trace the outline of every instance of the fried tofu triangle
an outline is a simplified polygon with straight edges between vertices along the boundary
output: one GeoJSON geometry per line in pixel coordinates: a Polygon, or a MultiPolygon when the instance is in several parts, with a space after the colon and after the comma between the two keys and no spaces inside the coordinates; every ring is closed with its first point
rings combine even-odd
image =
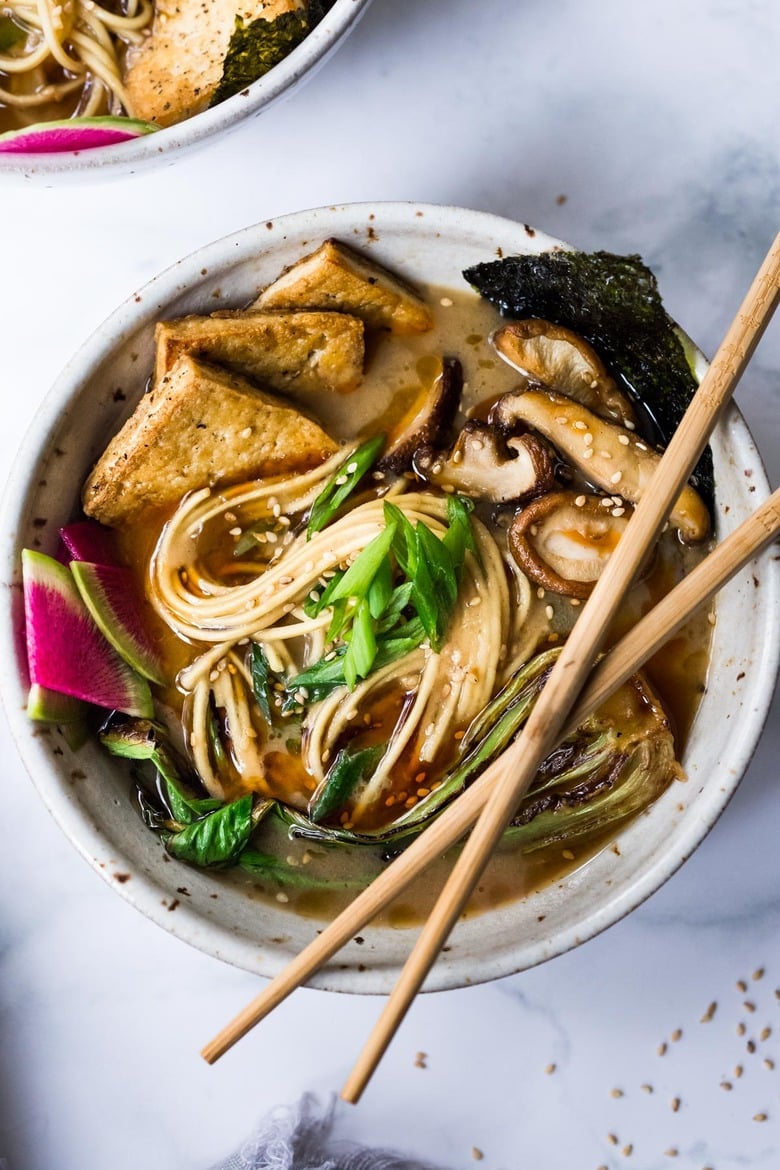
{"type": "Polygon", "coordinates": [[[337,445],[314,421],[267,395],[236,374],[183,356],[153,390],[143,397],[130,418],[111,441],[84,485],[82,500],[85,513],[106,525],[115,526],[150,509],[161,509],[176,504],[186,492],[206,486],[214,486],[311,469],[336,451],[337,445]]]}
{"type": "Polygon", "coordinates": [[[156,328],[156,350],[155,381],[159,381],[184,354],[225,366],[268,387],[296,398],[300,394],[304,399],[325,392],[348,393],[356,388],[362,377],[364,355],[363,322],[356,317],[338,313],[310,312],[258,312],[203,317],[191,316],[159,323],[156,328]]]}
{"type": "Polygon", "coordinates": [[[294,264],[262,292],[252,307],[256,309],[307,309],[338,310],[359,317],[372,328],[385,329],[397,334],[423,333],[432,327],[433,319],[430,308],[414,289],[382,267],[367,259],[338,241],[329,238],[315,251],[294,264]]]}

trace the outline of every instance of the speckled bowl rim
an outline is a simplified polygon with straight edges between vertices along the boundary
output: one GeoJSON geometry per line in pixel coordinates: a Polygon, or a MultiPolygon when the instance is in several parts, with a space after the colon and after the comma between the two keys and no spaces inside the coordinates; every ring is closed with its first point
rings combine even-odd
{"type": "Polygon", "coordinates": [[[53,154],[0,154],[0,183],[6,178],[45,182],[49,185],[70,181],[87,182],[131,174],[140,169],[170,161],[220,135],[235,128],[244,120],[259,115],[316,73],[354,27],[372,0],[337,0],[333,8],[294,50],[267,74],[230,99],[172,126],[125,142],[83,151],[70,151],[53,154]]]}
{"type": "MultiPolygon", "coordinates": [[[[473,241],[502,239],[511,250],[526,231],[547,248],[561,243],[513,221],[477,211],[416,203],[379,203],[312,209],[243,229],[196,252],[167,269],[117,309],[70,360],[44,400],[24,440],[7,485],[0,515],[0,560],[7,589],[18,572],[18,535],[34,487],[31,470],[49,447],[69,404],[78,394],[86,372],[97,368],[131,332],[158,317],[168,303],[198,282],[204,270],[216,275],[263,252],[276,237],[283,241],[303,232],[312,240],[335,234],[346,238],[371,223],[370,232],[423,230],[444,240],[460,236],[473,241]]],[[[184,900],[177,914],[170,914],[167,902],[172,890],[136,868],[133,881],[117,886],[108,869],[133,868],[134,860],[105,839],[71,797],[66,777],[59,775],[42,743],[32,735],[24,710],[25,689],[16,662],[15,629],[8,604],[0,621],[0,695],[21,757],[46,806],[69,839],[110,886],[157,924],[207,953],[248,970],[272,977],[289,961],[289,955],[258,955],[256,947],[196,912],[184,900]]],[[[441,956],[424,989],[441,990],[488,981],[534,966],[579,945],[621,919],[660,887],[704,839],[735,791],[757,744],[770,704],[780,657],[780,646],[777,636],[762,639],[752,667],[761,683],[729,743],[731,754],[719,794],[702,815],[691,817],[684,833],[675,837],[673,849],[660,850],[638,878],[586,914],[584,919],[529,949],[520,938],[517,948],[494,955],[484,946],[475,954],[441,956]]],[[[359,968],[360,949],[349,943],[346,964],[330,963],[312,981],[313,986],[341,992],[385,993],[393,986],[401,960],[368,970],[359,968]]],[[[751,464],[755,507],[769,492],[768,482],[748,429],[734,406],[728,412],[739,453],[751,464]]],[[[776,633],[780,596],[780,563],[767,558],[762,563],[763,613],[768,633],[776,633]]],[[[491,923],[501,921],[502,908],[470,921],[484,924],[488,938],[491,923]]],[[[415,931],[393,931],[410,948],[415,931]]],[[[452,942],[469,924],[457,927],[452,942]]]]}

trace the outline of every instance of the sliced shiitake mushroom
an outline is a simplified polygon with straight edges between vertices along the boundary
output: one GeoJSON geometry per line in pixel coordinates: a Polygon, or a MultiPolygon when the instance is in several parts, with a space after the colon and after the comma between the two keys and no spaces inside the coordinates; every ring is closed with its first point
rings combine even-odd
{"type": "Polygon", "coordinates": [[[509,547],[517,563],[530,579],[550,592],[580,599],[588,597],[624,531],[633,509],[624,505],[616,506],[612,497],[580,494],[562,491],[547,494],[533,501],[516,515],[508,533],[509,547]]]}
{"type": "Polygon", "coordinates": [[[527,433],[505,439],[496,429],[478,420],[469,420],[464,425],[452,450],[447,456],[428,445],[415,451],[413,467],[420,477],[446,490],[455,491],[494,503],[509,503],[549,489],[554,484],[554,456],[546,444],[537,436],[527,433]]]}
{"type": "Polygon", "coordinates": [[[494,348],[505,361],[532,380],[575,399],[601,417],[634,428],[637,418],[629,400],[609,374],[599,356],[585,340],[570,330],[542,319],[533,318],[509,324],[495,331],[491,338],[494,348]]]}
{"type": "MultiPolygon", "coordinates": [[[[544,388],[514,391],[502,396],[492,408],[489,420],[510,433],[518,424],[531,426],[547,438],[582,474],[589,482],[609,493],[615,493],[633,503],[638,502],[654,474],[661,456],[629,430],[604,420],[566,396],[544,388]]],[[[671,512],[670,521],[686,542],[697,542],[707,538],[710,522],[709,513],[702,499],[693,487],[686,485],[671,512]]]]}
{"type": "Polygon", "coordinates": [[[463,384],[462,366],[455,358],[443,358],[441,370],[431,387],[427,385],[423,386],[407,411],[389,433],[387,446],[384,455],[377,465],[377,470],[388,470],[399,473],[411,468],[413,454],[421,445],[439,443],[453,423],[457,411],[463,384]]]}

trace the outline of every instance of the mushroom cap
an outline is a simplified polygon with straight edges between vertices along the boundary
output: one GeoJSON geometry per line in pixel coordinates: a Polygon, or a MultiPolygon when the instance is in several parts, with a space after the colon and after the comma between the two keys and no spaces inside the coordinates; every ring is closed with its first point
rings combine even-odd
{"type": "MultiPolygon", "coordinates": [[[[650,485],[661,456],[631,430],[606,421],[572,399],[541,386],[515,391],[503,395],[492,408],[488,419],[506,433],[530,426],[544,435],[581,474],[590,483],[608,493],[617,492],[624,499],[636,504],[650,485]]],[[[670,514],[670,521],[687,543],[706,539],[710,526],[710,516],[704,501],[691,485],[685,485],[670,514]]]]}
{"type": "Polygon", "coordinates": [[[580,494],[573,492],[554,492],[533,501],[516,515],[508,534],[509,547],[517,563],[530,579],[550,592],[584,600],[588,597],[624,531],[633,510],[625,505],[616,506],[612,497],[580,494]]]}
{"type": "Polygon", "coordinates": [[[636,424],[636,416],[627,395],[621,391],[594,349],[582,338],[570,330],[538,317],[507,324],[494,332],[491,338],[492,345],[503,360],[529,378],[576,400],[599,416],[623,424],[636,424]]]}
{"type": "Polygon", "coordinates": [[[410,469],[415,451],[423,445],[439,443],[452,425],[458,408],[463,384],[462,366],[457,359],[446,357],[442,359],[441,370],[431,387],[423,386],[407,411],[388,435],[388,443],[383,456],[377,465],[377,470],[387,470],[399,473],[410,469]]]}
{"type": "Polygon", "coordinates": [[[415,452],[413,463],[414,469],[420,477],[448,491],[453,491],[499,504],[509,503],[549,489],[554,481],[554,456],[545,442],[531,432],[505,439],[497,429],[480,420],[468,420],[464,425],[450,454],[445,456],[430,446],[424,446],[415,452]]]}

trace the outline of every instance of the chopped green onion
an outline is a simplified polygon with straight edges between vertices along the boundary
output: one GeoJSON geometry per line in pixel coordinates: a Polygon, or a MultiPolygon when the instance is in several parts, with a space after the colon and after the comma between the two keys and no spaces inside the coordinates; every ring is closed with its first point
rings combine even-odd
{"type": "Polygon", "coordinates": [[[350,598],[361,599],[365,596],[378,570],[388,554],[392,544],[395,532],[395,525],[389,525],[372,540],[365,547],[340,579],[328,599],[328,604],[332,604],[337,600],[350,598]]]}
{"type": "Polygon", "coordinates": [[[370,671],[377,655],[377,647],[370,610],[367,599],[362,599],[355,613],[346,653],[343,660],[345,681],[349,689],[353,690],[357,680],[365,678],[370,671]]]}
{"type": "Polygon", "coordinates": [[[372,467],[385,445],[385,437],[381,434],[373,437],[355,449],[338,469],[317,497],[312,507],[307,528],[307,540],[327,525],[367,472],[372,467]]]}
{"type": "Polygon", "coordinates": [[[368,590],[367,595],[368,606],[372,617],[377,620],[382,617],[393,596],[393,575],[390,559],[386,558],[380,564],[368,590]]]}

